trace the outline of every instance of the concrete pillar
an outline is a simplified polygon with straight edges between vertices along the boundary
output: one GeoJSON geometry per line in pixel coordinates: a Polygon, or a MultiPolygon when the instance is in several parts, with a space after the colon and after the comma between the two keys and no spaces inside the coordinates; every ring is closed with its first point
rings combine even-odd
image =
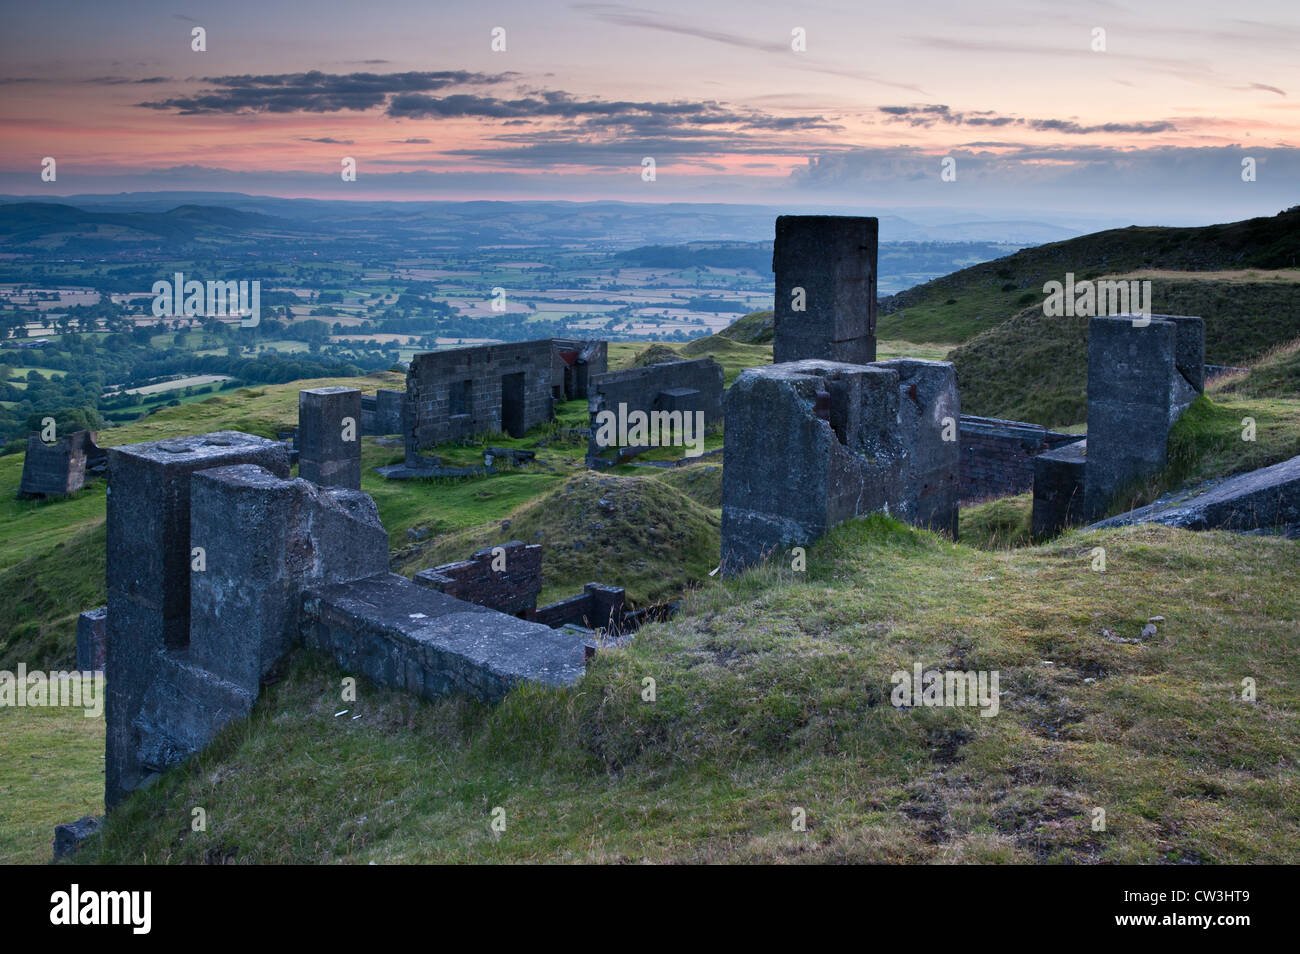
{"type": "Polygon", "coordinates": [[[878,250],[878,220],[873,217],[817,216],[780,216],[776,219],[773,264],[775,276],[774,363],[813,359],[859,364],[874,362],[876,355],[876,289],[878,250]]]}
{"type": "Polygon", "coordinates": [[[303,390],[299,392],[299,477],[322,486],[334,486],[359,490],[361,485],[361,444],[362,426],[361,393],[359,389],[338,386],[303,390]]]}
{"type": "Polygon", "coordinates": [[[191,561],[190,526],[190,476],[197,470],[235,463],[255,463],[284,478],[289,474],[288,449],[278,442],[232,431],[225,431],[108,449],[107,532],[107,639],[106,670],[114,677],[108,681],[105,801],[111,807],[139,784],[147,773],[140,760],[138,731],[133,725],[165,650],[183,650],[189,645],[191,561]]]}

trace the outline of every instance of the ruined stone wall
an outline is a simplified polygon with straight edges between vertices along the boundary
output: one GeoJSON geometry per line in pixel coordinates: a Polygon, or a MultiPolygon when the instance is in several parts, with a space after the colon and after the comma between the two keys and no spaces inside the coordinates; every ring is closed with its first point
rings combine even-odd
{"type": "Polygon", "coordinates": [[[1033,488],[1034,458],[1039,454],[1079,440],[1082,435],[1072,435],[1051,431],[1043,426],[1029,423],[963,415],[959,424],[960,446],[960,499],[963,503],[1027,493],[1033,488]]]}
{"type": "Polygon", "coordinates": [[[670,362],[598,375],[592,379],[589,400],[591,427],[588,455],[589,463],[604,449],[597,442],[597,415],[606,410],[618,414],[621,404],[630,412],[679,411],[693,416],[698,411],[703,413],[706,426],[722,419],[723,373],[722,366],[710,357],[697,360],[670,362]]]}
{"type": "Polygon", "coordinates": [[[380,436],[403,433],[403,405],[405,398],[405,391],[387,389],[378,389],[374,395],[361,395],[362,432],[367,435],[380,436]]]}
{"type": "Polygon", "coordinates": [[[724,574],[732,575],[790,546],[811,543],[840,521],[881,510],[913,524],[956,534],[957,524],[958,441],[943,441],[943,419],[961,416],[952,364],[905,359],[864,365],[808,360],[746,370],[727,393],[722,498],[722,563],[724,574]]]}
{"type": "Polygon", "coordinates": [[[404,423],[408,460],[429,447],[486,432],[504,432],[519,437],[528,429],[552,418],[553,398],[551,389],[553,346],[549,338],[535,341],[490,345],[419,354],[413,357],[407,376],[407,418],[404,423]],[[503,403],[509,405],[503,418],[503,403]]]}
{"type": "Polygon", "coordinates": [[[595,583],[586,583],[582,594],[539,608],[533,616],[534,621],[555,628],[572,625],[588,629],[621,630],[625,616],[625,592],[623,588],[595,583]]]}
{"type": "Polygon", "coordinates": [[[539,544],[526,545],[521,541],[510,541],[499,548],[491,547],[478,550],[467,560],[438,566],[415,574],[414,582],[462,600],[513,615],[532,618],[538,596],[542,589],[542,548],[539,544]]]}
{"type": "Polygon", "coordinates": [[[97,446],[95,432],[83,430],[62,437],[47,446],[36,434],[29,437],[19,489],[19,497],[59,496],[74,493],[82,488],[90,470],[106,461],[105,452],[97,446]]]}

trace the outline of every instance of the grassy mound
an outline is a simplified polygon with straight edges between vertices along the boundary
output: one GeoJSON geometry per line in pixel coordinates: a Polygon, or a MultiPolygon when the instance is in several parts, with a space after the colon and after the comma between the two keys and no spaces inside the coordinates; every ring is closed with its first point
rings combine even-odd
{"type": "Polygon", "coordinates": [[[722,470],[720,461],[715,459],[713,462],[662,470],[658,472],[651,472],[650,476],[707,509],[717,510],[721,507],[722,489],[722,470]]]}
{"type": "Polygon", "coordinates": [[[771,344],[774,339],[774,310],[764,310],[745,315],[718,333],[719,336],[744,344],[771,344]]]}
{"type": "Polygon", "coordinates": [[[656,343],[637,354],[632,363],[636,367],[643,367],[672,362],[678,362],[683,360],[683,356],[673,349],[665,345],[656,343]]]}
{"type": "Polygon", "coordinates": [[[1300,395],[1300,337],[1293,341],[1270,349],[1251,364],[1249,373],[1245,375],[1233,375],[1215,383],[1212,389],[1220,393],[1259,398],[1294,398],[1300,395]]]}
{"type": "Polygon", "coordinates": [[[1300,678],[1293,663],[1300,547],[1290,541],[1148,527],[1071,536],[1052,547],[983,553],[876,517],[847,524],[810,549],[807,574],[760,570],[697,593],[678,620],[646,628],[627,648],[601,653],[573,692],[520,689],[491,709],[456,698],[430,704],[364,685],[347,718],[337,718],[340,672],[302,653],[288,679],[267,691],[248,723],[232,726],[209,751],[134,796],[109,818],[102,843],[87,847],[82,862],[458,862],[469,861],[1276,862],[1300,860],[1300,799],[1294,782],[1300,678]],[[996,717],[981,717],[977,708],[893,707],[891,674],[917,664],[938,669],[997,671],[1001,693],[996,717]],[[207,808],[207,832],[188,830],[193,805],[207,808]],[[1090,571],[1092,546],[1108,550],[1107,572],[1090,571]],[[1241,700],[1243,674],[1257,680],[1259,701],[1241,700]],[[1137,638],[1152,615],[1165,616],[1155,636],[1137,638]],[[806,813],[807,831],[791,830],[796,809],[806,813]],[[505,832],[490,828],[497,808],[505,810],[505,832]],[[1105,831],[1092,830],[1096,808],[1105,809],[1105,831]],[[655,681],[655,702],[642,698],[647,676],[655,681]]]}
{"type": "Polygon", "coordinates": [[[409,575],[422,569],[467,558],[474,550],[515,540],[543,544],[544,602],[579,593],[586,582],[605,582],[625,587],[629,599],[642,606],[669,598],[704,580],[718,563],[720,517],[655,477],[599,475],[582,471],[543,496],[524,505],[496,525],[448,534],[428,543],[399,552],[394,559],[394,571],[409,575]]]}
{"type": "MultiPolygon", "coordinates": [[[[955,349],[949,357],[955,363],[965,413],[1030,421],[1053,427],[1081,423],[1086,417],[1088,318],[1047,317],[1042,314],[1041,295],[1035,304],[955,349]]],[[[1300,331],[1300,315],[1293,306],[1300,289],[1294,282],[1216,281],[1190,278],[1153,280],[1152,299],[1160,313],[1199,315],[1205,318],[1207,363],[1239,366],[1256,358],[1283,341],[1292,341],[1300,331]]]]}

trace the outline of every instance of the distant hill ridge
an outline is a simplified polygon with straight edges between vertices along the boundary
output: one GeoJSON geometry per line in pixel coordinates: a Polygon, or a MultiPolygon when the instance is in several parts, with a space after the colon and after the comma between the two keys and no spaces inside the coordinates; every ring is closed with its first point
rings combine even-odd
{"type": "Polygon", "coordinates": [[[1069,271],[1079,280],[1145,269],[1185,271],[1215,271],[1233,269],[1279,269],[1300,267],[1300,205],[1275,215],[1226,224],[1190,228],[1137,226],[1100,232],[1029,248],[998,259],[962,269],[880,300],[878,336],[908,340],[960,343],[1042,300],[1044,282],[1063,279],[1069,271]]]}

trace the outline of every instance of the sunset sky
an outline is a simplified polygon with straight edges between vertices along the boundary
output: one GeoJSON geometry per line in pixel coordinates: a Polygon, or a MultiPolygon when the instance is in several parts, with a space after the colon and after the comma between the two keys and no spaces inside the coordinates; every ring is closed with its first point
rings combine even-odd
{"type": "Polygon", "coordinates": [[[5,4],[0,59],[0,193],[49,195],[152,190],[196,190],[351,199],[540,199],[744,202],[872,208],[1004,209],[1017,216],[1067,212],[1179,225],[1271,213],[1300,202],[1300,5],[1293,0],[1244,4],[1189,2],[1100,3],[662,2],[647,6],[577,2],[256,2],[184,3],[47,0],[5,4]],[[41,182],[41,160],[56,158],[57,182],[41,182]],[[356,159],[357,182],[341,181],[342,157],[356,159]],[[945,155],[955,158],[956,182],[939,177],[945,155]],[[1242,159],[1255,159],[1257,181],[1242,182],[1242,159]],[[206,30],[206,52],[191,50],[194,27],[206,30]],[[656,181],[641,178],[644,157],[656,160],[656,181]],[[505,29],[505,51],[492,51],[494,27],[505,29]],[[794,30],[805,31],[806,51],[791,49],[794,30]]]}

